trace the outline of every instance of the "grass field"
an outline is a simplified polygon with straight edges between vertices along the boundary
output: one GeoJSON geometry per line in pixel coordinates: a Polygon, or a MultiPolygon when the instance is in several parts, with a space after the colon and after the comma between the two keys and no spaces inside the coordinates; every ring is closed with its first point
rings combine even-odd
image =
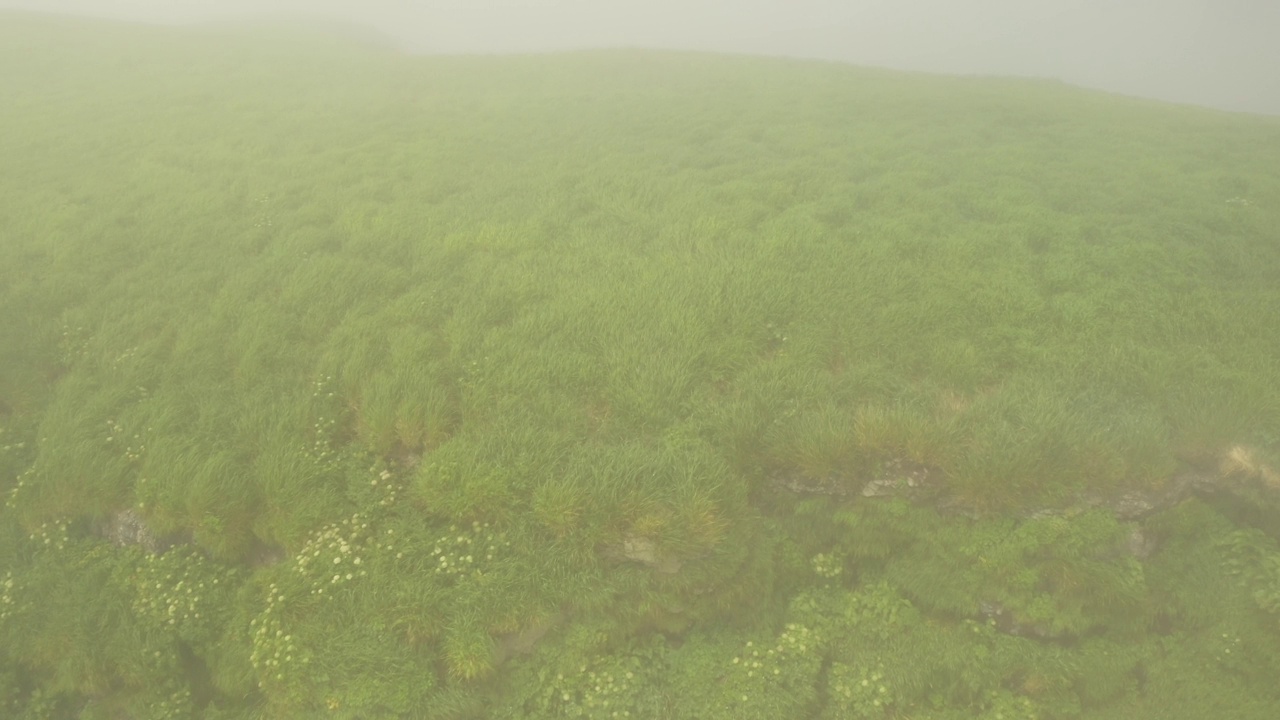
{"type": "Polygon", "coordinates": [[[19,718],[605,717],[698,718],[1272,718],[1280,716],[1280,521],[1280,380],[1280,121],[1112,96],[1049,82],[917,75],[820,63],[669,52],[603,51],[520,57],[410,57],[325,35],[165,29],[4,13],[0,18],[0,483],[7,500],[0,518],[0,708],[19,718]],[[1116,497],[1161,493],[1187,472],[1218,476],[1235,487],[1132,521],[1109,510],[1116,497]],[[862,497],[864,485],[909,466],[928,478],[927,501],[862,497]],[[166,552],[107,538],[126,515],[166,552]],[[1137,532],[1155,549],[1128,553],[1137,532]]]}

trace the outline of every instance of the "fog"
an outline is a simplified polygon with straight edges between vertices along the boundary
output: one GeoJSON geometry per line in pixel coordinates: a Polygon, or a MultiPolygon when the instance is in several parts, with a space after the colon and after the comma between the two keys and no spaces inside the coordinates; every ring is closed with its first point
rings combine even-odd
{"type": "Polygon", "coordinates": [[[0,0],[2,6],[167,23],[199,22],[256,15],[309,14],[374,27],[407,51],[435,53],[520,52],[617,46],[690,49],[828,59],[901,69],[948,73],[1039,76],[1120,93],[1239,111],[1280,114],[1280,3],[1273,0],[1087,0],[1034,2],[1011,0],[316,0],[0,0]]]}

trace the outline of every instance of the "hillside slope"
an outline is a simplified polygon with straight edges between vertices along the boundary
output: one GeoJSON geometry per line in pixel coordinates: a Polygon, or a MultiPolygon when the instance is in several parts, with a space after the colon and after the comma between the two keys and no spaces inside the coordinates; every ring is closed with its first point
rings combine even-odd
{"type": "Polygon", "coordinates": [[[325,37],[139,27],[6,14],[0,34],[0,486],[8,498],[1,519],[0,704],[20,717],[129,717],[168,702],[154,717],[607,717],[617,709],[638,717],[1276,717],[1280,645],[1276,455],[1280,454],[1280,121],[1119,98],[1045,82],[922,76],[828,64],[682,53],[619,51],[520,57],[409,57],[325,37]]]}

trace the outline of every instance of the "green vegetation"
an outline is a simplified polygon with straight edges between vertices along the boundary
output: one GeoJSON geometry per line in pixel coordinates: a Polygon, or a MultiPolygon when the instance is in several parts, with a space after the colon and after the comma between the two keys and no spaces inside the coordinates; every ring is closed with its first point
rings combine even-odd
{"type": "Polygon", "coordinates": [[[928,77],[816,63],[658,52],[598,52],[511,58],[408,57],[331,37],[146,28],[6,13],[0,23],[0,546],[0,715],[16,718],[895,718],[1280,718],[1280,322],[1280,121],[1106,96],[1046,82],[928,77]]]}

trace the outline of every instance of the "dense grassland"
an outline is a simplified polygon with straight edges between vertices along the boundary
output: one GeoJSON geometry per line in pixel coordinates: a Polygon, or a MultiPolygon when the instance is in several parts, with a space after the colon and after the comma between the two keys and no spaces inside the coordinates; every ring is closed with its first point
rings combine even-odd
{"type": "Polygon", "coordinates": [[[416,58],[318,35],[156,29],[0,14],[0,672],[0,716],[23,718],[1144,718],[1280,718],[1280,313],[1280,121],[1121,98],[1045,82],[920,76],[827,64],[678,53],[596,52],[524,57],[416,58]],[[1161,504],[1192,476],[1198,492],[1161,504]]]}

